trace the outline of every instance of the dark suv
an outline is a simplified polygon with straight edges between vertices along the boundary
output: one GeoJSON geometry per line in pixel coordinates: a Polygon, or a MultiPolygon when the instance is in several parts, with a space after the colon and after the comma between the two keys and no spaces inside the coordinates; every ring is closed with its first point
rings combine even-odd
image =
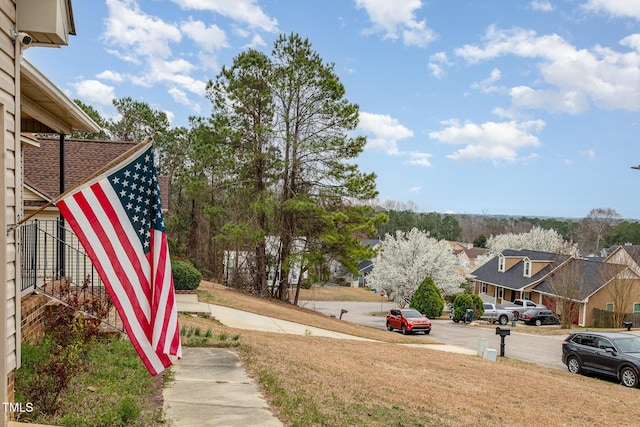
{"type": "Polygon", "coordinates": [[[640,372],[640,337],[631,334],[615,332],[590,332],[573,332],[562,342],[563,362],[571,373],[591,372],[618,378],[625,387],[638,387],[640,372]]]}

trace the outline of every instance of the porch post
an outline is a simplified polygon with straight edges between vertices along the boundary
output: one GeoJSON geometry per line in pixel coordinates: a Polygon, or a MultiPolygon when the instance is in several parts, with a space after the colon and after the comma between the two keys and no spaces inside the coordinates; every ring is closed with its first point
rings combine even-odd
{"type": "MultiPolygon", "coordinates": [[[[65,244],[66,236],[64,224],[65,224],[62,214],[59,215],[58,238],[57,263],[57,273],[59,279],[65,277],[65,244]]],[[[65,135],[60,133],[59,148],[60,152],[59,157],[59,168],[60,172],[59,177],[59,193],[62,194],[65,190],[65,135]]]]}

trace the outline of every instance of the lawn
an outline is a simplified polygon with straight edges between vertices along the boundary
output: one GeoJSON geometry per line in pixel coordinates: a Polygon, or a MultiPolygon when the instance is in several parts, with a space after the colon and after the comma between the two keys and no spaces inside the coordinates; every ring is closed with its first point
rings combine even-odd
{"type": "MultiPolygon", "coordinates": [[[[247,370],[261,386],[275,414],[288,426],[448,426],[543,425],[568,426],[601,425],[636,426],[640,419],[640,408],[636,403],[640,390],[630,390],[614,382],[575,375],[569,373],[503,357],[494,363],[475,357],[401,345],[417,339],[357,325],[285,303],[270,301],[239,293],[215,284],[204,282],[197,292],[201,301],[219,304],[373,339],[380,342],[349,341],[310,336],[295,336],[234,329],[219,324],[213,319],[181,315],[180,321],[183,326],[211,329],[213,335],[239,336],[237,347],[247,370]]],[[[325,298],[344,298],[335,294],[344,291],[369,298],[375,293],[360,289],[342,288],[328,291],[325,298]]],[[[316,288],[315,299],[320,300],[321,294],[316,288]]],[[[425,343],[424,336],[418,342],[425,343]]]]}

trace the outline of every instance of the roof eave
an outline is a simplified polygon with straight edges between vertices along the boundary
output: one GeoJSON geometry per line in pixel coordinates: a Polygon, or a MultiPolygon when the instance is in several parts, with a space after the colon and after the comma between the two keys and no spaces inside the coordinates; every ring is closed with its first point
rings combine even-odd
{"type": "Polygon", "coordinates": [[[23,57],[21,60],[21,74],[35,84],[42,93],[51,99],[62,111],[71,116],[73,123],[70,123],[72,129],[94,133],[100,132],[100,127],[74,102],[56,86],[32,64],[23,57]]]}

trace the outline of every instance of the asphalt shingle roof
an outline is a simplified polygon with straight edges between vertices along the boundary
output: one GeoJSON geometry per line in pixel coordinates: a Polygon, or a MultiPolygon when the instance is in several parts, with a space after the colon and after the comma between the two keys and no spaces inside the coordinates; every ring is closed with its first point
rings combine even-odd
{"type": "Polygon", "coordinates": [[[551,261],[549,265],[543,268],[530,278],[524,276],[524,262],[521,260],[516,264],[507,270],[503,272],[498,271],[498,256],[494,257],[490,260],[471,273],[477,281],[488,283],[515,290],[521,289],[525,287],[536,283],[541,280],[555,268],[570,256],[546,252],[526,250],[506,250],[501,253],[506,257],[519,257],[523,259],[526,257],[532,261],[551,261]]]}
{"type": "MultiPolygon", "coordinates": [[[[570,267],[567,265],[562,268],[572,268],[568,274],[571,281],[575,283],[575,289],[579,293],[571,299],[582,301],[594,293],[624,268],[625,267],[618,264],[612,264],[590,259],[573,259],[570,264],[577,263],[570,267]]],[[[542,293],[555,294],[553,283],[549,283],[553,280],[551,277],[544,280],[533,289],[542,293]]],[[[560,268],[560,270],[552,274],[563,274],[560,268]]]]}
{"type": "MultiPolygon", "coordinates": [[[[87,140],[66,138],[64,142],[65,174],[65,191],[77,185],[96,172],[109,162],[133,147],[138,143],[133,142],[115,141],[87,140]]],[[[23,146],[24,170],[24,182],[28,185],[52,200],[60,194],[60,142],[59,138],[38,137],[39,147],[27,144],[23,146]]],[[[167,177],[159,177],[160,190],[164,209],[169,207],[168,203],[169,181],[167,177]]]]}

